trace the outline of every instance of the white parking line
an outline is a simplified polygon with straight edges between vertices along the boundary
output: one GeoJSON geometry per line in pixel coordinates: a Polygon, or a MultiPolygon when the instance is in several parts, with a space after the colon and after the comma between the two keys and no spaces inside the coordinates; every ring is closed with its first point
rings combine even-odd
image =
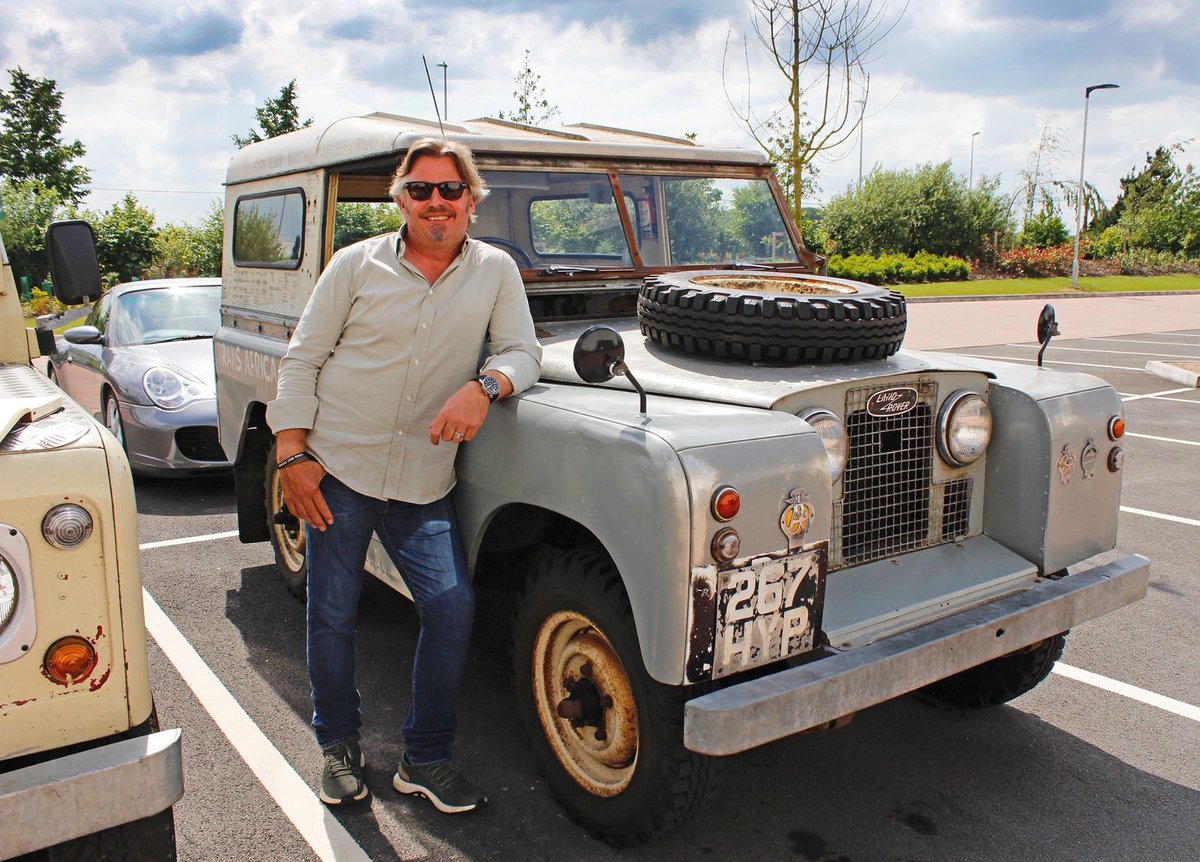
{"type": "Polygon", "coordinates": [[[1184,392],[1195,392],[1195,387],[1180,388],[1151,393],[1135,395],[1129,395],[1121,394],[1121,400],[1124,402],[1150,398],[1158,398],[1165,395],[1174,394],[1184,392]]]}
{"type": "MultiPolygon", "coordinates": [[[[1082,352],[1095,352],[1109,354],[1145,356],[1153,356],[1171,360],[1194,361],[1200,361],[1200,356],[1188,355],[1184,356],[1154,351],[1147,351],[1141,350],[1133,351],[1108,350],[1095,348],[1063,347],[1050,345],[1046,350],[1082,352]]],[[[1014,347],[1027,347],[1036,348],[1036,346],[1012,343],[1005,346],[1014,347]]]]}
{"type": "Polygon", "coordinates": [[[1126,344],[1146,344],[1168,346],[1187,347],[1189,343],[1181,342],[1168,342],[1145,340],[1138,340],[1119,337],[1085,337],[1077,340],[1087,340],[1119,343],[1126,344]]]}
{"type": "Polygon", "coordinates": [[[144,543],[139,546],[141,550],[186,544],[209,541],[219,539],[233,537],[239,535],[238,530],[230,531],[184,538],[144,543]]]}
{"type": "Polygon", "coordinates": [[[1053,672],[1086,684],[1118,694],[1194,721],[1200,722],[1200,707],[1168,697],[1076,667],[1059,662],[1054,665],[1053,672]]]}
{"type": "Polygon", "coordinates": [[[370,858],[310,789],[244,710],[147,591],[142,590],[147,630],[256,777],[320,859],[336,862],[369,862],[370,858]]]}
{"type": "Polygon", "coordinates": [[[1124,436],[1157,441],[1196,446],[1200,446],[1200,441],[1192,441],[1173,438],[1168,438],[1129,432],[1126,432],[1124,436]]]}
{"type": "MultiPolygon", "coordinates": [[[[1046,360],[1046,364],[1057,365],[1081,366],[1089,368],[1102,368],[1120,370],[1145,371],[1145,367],[1138,367],[1120,366],[1091,363],[1072,362],[1057,360],[1046,360]]],[[[1036,363],[1036,358],[1027,358],[966,353],[962,351],[954,351],[954,355],[961,355],[984,359],[991,359],[1012,362],[1021,362],[1036,363]]]]}
{"type": "Polygon", "coordinates": [[[1168,521],[1188,525],[1200,527],[1200,520],[1193,519],[1124,506],[1120,506],[1120,511],[1126,513],[1135,514],[1168,521]]]}

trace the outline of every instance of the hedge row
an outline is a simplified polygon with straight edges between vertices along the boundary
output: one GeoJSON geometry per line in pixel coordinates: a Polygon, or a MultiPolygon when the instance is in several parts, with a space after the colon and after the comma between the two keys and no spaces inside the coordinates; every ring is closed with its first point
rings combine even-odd
{"type": "Polygon", "coordinates": [[[971,270],[966,261],[956,257],[944,257],[921,251],[912,257],[894,253],[877,256],[863,255],[840,256],[835,254],[828,258],[828,275],[876,284],[919,283],[941,281],[956,281],[968,279],[971,270]]]}

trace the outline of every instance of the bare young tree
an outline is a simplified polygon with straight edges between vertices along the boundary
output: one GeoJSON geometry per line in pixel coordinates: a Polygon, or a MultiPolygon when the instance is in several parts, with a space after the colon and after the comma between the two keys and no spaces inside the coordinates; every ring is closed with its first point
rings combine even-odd
{"type": "Polygon", "coordinates": [[[541,83],[541,76],[533,70],[530,64],[530,50],[525,48],[524,66],[514,79],[518,88],[512,93],[518,107],[511,111],[500,110],[497,114],[498,118],[533,126],[542,125],[560,114],[559,108],[549,102],[541,83]]]}
{"type": "MultiPolygon", "coordinates": [[[[903,16],[903,8],[895,21],[889,21],[886,0],[753,0],[751,6],[752,28],[782,78],[787,97],[785,106],[764,116],[753,107],[748,45],[746,49],[746,92],[744,100],[735,100],[725,87],[731,109],[758,143],[774,160],[798,222],[801,215],[802,194],[812,190],[813,160],[822,152],[839,147],[851,140],[860,128],[868,97],[869,77],[866,70],[875,49],[903,16]]],[[[722,72],[728,59],[728,40],[722,72]]]]}

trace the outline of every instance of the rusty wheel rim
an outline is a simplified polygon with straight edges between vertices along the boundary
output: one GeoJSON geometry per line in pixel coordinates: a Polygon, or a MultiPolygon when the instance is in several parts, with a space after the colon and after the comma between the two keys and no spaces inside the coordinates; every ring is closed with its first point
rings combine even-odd
{"type": "Polygon", "coordinates": [[[754,273],[747,274],[699,276],[691,280],[695,283],[721,289],[758,293],[827,296],[839,296],[854,295],[859,292],[853,286],[820,280],[794,276],[785,276],[754,273]]]}
{"type": "Polygon", "coordinates": [[[275,523],[274,516],[284,509],[282,487],[277,470],[272,474],[270,523],[275,546],[288,569],[293,573],[301,571],[305,562],[305,547],[306,543],[303,525],[297,517],[292,526],[275,523]]]}
{"type": "Polygon", "coordinates": [[[573,611],[559,611],[546,618],[538,629],[533,648],[533,691],[538,715],[545,737],[561,766],[579,786],[595,796],[612,797],[626,789],[634,776],[638,752],[638,713],[632,688],[622,663],[611,643],[599,628],[585,616],[573,611]],[[598,696],[602,715],[592,714],[584,720],[560,717],[559,707],[580,685],[592,688],[588,696],[598,696]]]}

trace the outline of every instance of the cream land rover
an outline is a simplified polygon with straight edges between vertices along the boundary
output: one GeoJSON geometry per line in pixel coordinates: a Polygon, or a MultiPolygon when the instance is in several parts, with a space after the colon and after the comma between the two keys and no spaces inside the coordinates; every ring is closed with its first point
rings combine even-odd
{"type": "MultiPolygon", "coordinates": [[[[176,858],[171,806],[183,793],[179,730],[159,731],[149,682],[134,494],[129,463],[117,440],[30,364],[40,354],[34,331],[25,327],[9,263],[0,240],[0,697],[0,860],[28,853],[38,860],[168,860],[176,858]]],[[[52,227],[48,238],[57,296],[69,305],[100,294],[90,227],[77,221],[52,227]]]]}
{"type": "MultiPolygon", "coordinates": [[[[756,153],[586,124],[546,129],[486,119],[445,126],[444,135],[472,147],[489,188],[471,235],[510,253],[522,272],[545,355],[540,383],[493,408],[479,436],[459,454],[455,500],[475,583],[516,595],[513,647],[516,698],[537,762],[569,814],[593,833],[615,844],[639,843],[678,828],[694,814],[725,756],[795,733],[844,723],[854,712],[909,692],[963,707],[994,707],[1037,686],[1061,653],[1067,629],[1141,598],[1150,564],[1138,556],[1068,572],[1115,544],[1123,459],[1121,403],[1114,390],[1099,378],[978,359],[901,350],[908,312],[900,293],[820,275],[823,261],[806,249],[769,164],[756,153]]],[[[228,167],[221,327],[215,339],[220,436],[235,471],[241,539],[272,542],[286,586],[302,597],[306,576],[303,531],[281,502],[265,406],[275,395],[277,365],[316,280],[365,203],[387,206],[388,177],[410,144],[440,129],[427,121],[375,113],[285,135],[241,149],[228,167]]],[[[372,573],[402,592],[403,583],[377,545],[367,559],[372,573]]]]}

